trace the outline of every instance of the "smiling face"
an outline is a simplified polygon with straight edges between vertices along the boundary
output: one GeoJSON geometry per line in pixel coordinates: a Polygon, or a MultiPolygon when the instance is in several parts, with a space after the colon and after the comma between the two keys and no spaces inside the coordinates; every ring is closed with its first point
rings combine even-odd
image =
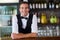
{"type": "Polygon", "coordinates": [[[29,5],[25,3],[24,3],[22,4],[21,4],[19,9],[20,13],[24,16],[27,16],[29,12],[29,5]]]}

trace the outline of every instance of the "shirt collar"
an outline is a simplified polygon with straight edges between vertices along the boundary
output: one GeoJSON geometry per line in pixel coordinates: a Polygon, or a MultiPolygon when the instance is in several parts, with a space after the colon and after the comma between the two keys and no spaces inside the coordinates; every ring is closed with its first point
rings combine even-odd
{"type": "MultiPolygon", "coordinates": [[[[27,16],[24,16],[28,18],[29,16],[29,12],[27,16]]],[[[22,17],[22,14],[21,15],[22,17]]]]}

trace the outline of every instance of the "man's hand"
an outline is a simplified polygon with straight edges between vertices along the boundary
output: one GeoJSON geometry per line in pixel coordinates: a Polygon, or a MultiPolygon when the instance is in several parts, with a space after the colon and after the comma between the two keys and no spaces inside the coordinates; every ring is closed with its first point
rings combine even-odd
{"type": "Polygon", "coordinates": [[[18,34],[12,33],[11,36],[12,39],[18,39],[23,38],[23,34],[18,34]]]}

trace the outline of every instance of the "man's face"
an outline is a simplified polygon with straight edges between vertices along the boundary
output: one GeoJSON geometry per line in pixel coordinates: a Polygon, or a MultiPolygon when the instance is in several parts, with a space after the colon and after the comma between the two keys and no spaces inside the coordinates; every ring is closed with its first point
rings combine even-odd
{"type": "Polygon", "coordinates": [[[29,8],[28,4],[21,4],[19,9],[20,13],[22,13],[23,16],[26,16],[29,12],[29,8]]]}

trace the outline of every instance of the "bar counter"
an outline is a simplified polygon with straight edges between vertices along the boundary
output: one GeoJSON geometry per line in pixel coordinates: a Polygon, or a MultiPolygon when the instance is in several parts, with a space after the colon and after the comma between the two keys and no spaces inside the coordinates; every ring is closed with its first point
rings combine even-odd
{"type": "Polygon", "coordinates": [[[13,39],[16,40],[60,40],[60,37],[34,37],[32,38],[27,38],[17,39],[13,39]]]}

